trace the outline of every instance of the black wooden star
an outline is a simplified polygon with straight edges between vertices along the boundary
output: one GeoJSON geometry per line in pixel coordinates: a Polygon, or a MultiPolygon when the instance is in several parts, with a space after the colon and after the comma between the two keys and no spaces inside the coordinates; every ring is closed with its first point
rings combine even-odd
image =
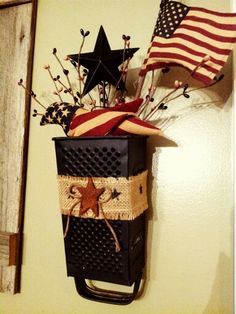
{"type": "MultiPolygon", "coordinates": [[[[140,48],[133,48],[116,50],[111,50],[110,46],[108,41],[104,30],[102,26],[101,26],[99,31],[94,50],[93,52],[80,54],[79,60],[79,64],[86,68],[88,72],[83,91],[83,95],[87,94],[91,90],[97,85],[103,82],[110,84],[117,87],[119,89],[124,89],[124,84],[122,80],[120,80],[121,76],[121,73],[118,67],[126,60],[129,58],[132,58],[133,54],[140,48]]],[[[72,60],[72,64],[78,63],[78,54],[74,54],[67,56],[72,60]]]]}
{"type": "Polygon", "coordinates": [[[117,198],[118,200],[118,198],[121,193],[122,192],[118,192],[115,188],[112,192],[111,197],[113,199],[117,198]]]}

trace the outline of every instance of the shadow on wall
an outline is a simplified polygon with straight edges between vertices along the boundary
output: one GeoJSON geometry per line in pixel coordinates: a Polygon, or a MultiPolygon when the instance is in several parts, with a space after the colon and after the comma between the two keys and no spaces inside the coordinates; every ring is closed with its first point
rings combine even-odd
{"type": "Polygon", "coordinates": [[[154,180],[152,168],[153,156],[156,152],[156,163],[158,168],[158,157],[159,153],[155,151],[155,142],[149,138],[147,149],[147,155],[148,177],[148,208],[145,215],[145,264],[143,276],[142,285],[138,295],[139,297],[144,298],[147,291],[147,287],[150,279],[150,272],[151,250],[153,238],[153,227],[154,221],[152,220],[157,220],[157,213],[153,211],[153,206],[152,201],[151,192],[157,190],[156,184],[154,180]]]}
{"type": "Polygon", "coordinates": [[[167,138],[163,138],[158,136],[150,136],[148,141],[147,154],[148,176],[148,204],[149,206],[146,212],[145,229],[146,235],[145,258],[146,264],[144,269],[143,280],[142,286],[139,292],[139,297],[144,298],[148,287],[148,282],[152,277],[151,275],[150,264],[152,252],[151,247],[152,249],[153,235],[153,228],[155,223],[158,219],[158,214],[157,210],[153,206],[152,193],[153,191],[155,196],[155,192],[158,188],[157,183],[155,179],[155,174],[158,174],[159,156],[160,151],[160,147],[170,147],[177,148],[178,146],[175,142],[167,138]]]}
{"type": "MultiPolygon", "coordinates": [[[[198,111],[210,108],[217,111],[229,110],[229,107],[225,106],[232,93],[232,59],[230,57],[223,70],[225,76],[223,80],[210,88],[203,89],[199,89],[203,85],[194,79],[189,80],[189,85],[196,89],[191,95],[190,100],[181,97],[169,105],[167,114],[163,116],[163,120],[152,121],[155,125],[159,127],[164,131],[178,120],[194,114],[198,111]]],[[[158,186],[154,176],[158,173],[158,169],[159,151],[158,147],[178,147],[179,145],[170,139],[150,137],[148,149],[148,168],[149,172],[148,187],[148,201],[149,207],[146,216],[146,264],[144,278],[144,282],[141,293],[143,298],[148,288],[148,283],[152,275],[150,269],[150,261],[156,253],[151,251],[153,240],[153,229],[158,218],[158,209],[153,208],[151,191],[157,192],[158,186]],[[155,170],[152,164],[155,153],[155,170]]],[[[232,303],[233,295],[232,266],[232,260],[222,253],[220,253],[215,280],[213,285],[209,303],[202,314],[229,314],[233,313],[233,307],[232,303]]],[[[170,73],[161,77],[158,85],[161,89],[157,89],[156,94],[154,98],[156,102],[172,89],[174,80],[177,79],[184,82],[188,76],[188,72],[184,68],[177,67],[171,69],[170,73]]],[[[135,86],[131,84],[138,77],[138,69],[132,69],[130,75],[130,79],[127,83],[131,85],[128,87],[130,97],[135,96],[135,86]]],[[[150,82],[148,76],[142,91],[142,95],[144,98],[147,92],[147,87],[150,82]]],[[[162,223],[159,226],[160,229],[162,223]]]]}
{"type": "MultiPolygon", "coordinates": [[[[173,89],[174,84],[175,80],[182,81],[183,84],[188,83],[191,88],[199,88],[205,85],[201,82],[192,78],[189,71],[183,67],[179,66],[171,67],[169,72],[165,74],[162,74],[161,70],[156,70],[156,73],[159,73],[158,77],[157,89],[154,97],[157,102],[159,99],[159,90],[163,88],[169,89],[173,89]]],[[[216,96],[219,100],[214,104],[218,107],[222,108],[224,104],[227,100],[232,91],[232,83],[233,69],[232,65],[233,63],[233,59],[230,55],[222,70],[217,76],[224,75],[224,77],[222,81],[211,87],[203,88],[204,93],[210,94],[208,95],[214,100],[216,96]]],[[[140,68],[134,68],[129,70],[128,78],[126,83],[127,85],[127,96],[134,97],[136,93],[137,83],[140,68]]],[[[141,96],[144,98],[148,93],[148,88],[151,82],[151,70],[147,75],[142,89],[141,96]]],[[[142,58],[140,62],[143,62],[142,58]]]]}
{"type": "Polygon", "coordinates": [[[219,256],[214,283],[213,284],[211,293],[208,305],[203,312],[203,314],[233,314],[233,270],[232,259],[228,257],[222,252],[219,256]]]}
{"type": "MultiPolygon", "coordinates": [[[[147,112],[154,106],[158,104],[161,100],[167,101],[168,110],[158,110],[151,119],[153,124],[164,131],[179,120],[194,114],[200,110],[204,110],[208,108],[219,111],[224,110],[228,110],[230,109],[224,106],[232,93],[232,57],[229,58],[222,71],[224,78],[216,84],[210,87],[206,87],[203,83],[191,78],[188,71],[185,68],[176,66],[171,68],[170,72],[162,75],[161,70],[156,71],[157,89],[154,96],[154,102],[149,104],[147,112]],[[182,94],[183,90],[174,93],[172,96],[165,98],[170,92],[174,90],[174,85],[175,79],[184,83],[182,84],[188,83],[189,85],[188,91],[191,91],[188,96],[190,96],[187,100],[182,94]]],[[[127,82],[127,88],[129,92],[126,96],[134,97],[137,84],[139,69],[135,68],[130,70],[127,82]]],[[[148,89],[151,83],[151,72],[149,72],[146,77],[141,93],[141,97],[145,98],[148,93],[148,89]]]]}

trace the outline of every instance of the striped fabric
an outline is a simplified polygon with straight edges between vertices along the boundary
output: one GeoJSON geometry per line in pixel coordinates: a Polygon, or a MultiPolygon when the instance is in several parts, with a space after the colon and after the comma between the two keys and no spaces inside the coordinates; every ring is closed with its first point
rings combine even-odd
{"type": "Polygon", "coordinates": [[[71,136],[93,136],[116,135],[134,134],[145,135],[162,135],[161,130],[142,120],[136,117],[134,112],[117,111],[106,109],[101,109],[93,111],[89,111],[84,109],[78,109],[76,112],[74,117],[71,122],[68,134],[66,135],[71,136]]]}
{"type": "Polygon", "coordinates": [[[143,101],[142,97],[126,103],[121,103],[108,109],[102,109],[91,111],[66,103],[54,103],[49,106],[41,119],[40,125],[57,124],[61,126],[67,136],[93,136],[116,135],[134,134],[147,135],[157,134],[163,136],[162,132],[157,128],[146,122],[137,118],[135,114],[138,110],[143,101]]]}
{"type": "Polygon", "coordinates": [[[148,71],[160,68],[179,65],[188,69],[192,72],[192,76],[207,85],[210,84],[225,64],[229,55],[233,48],[236,41],[236,13],[221,13],[201,8],[187,6],[175,1],[162,1],[161,8],[148,52],[140,72],[140,76],[145,76],[148,71]]]}

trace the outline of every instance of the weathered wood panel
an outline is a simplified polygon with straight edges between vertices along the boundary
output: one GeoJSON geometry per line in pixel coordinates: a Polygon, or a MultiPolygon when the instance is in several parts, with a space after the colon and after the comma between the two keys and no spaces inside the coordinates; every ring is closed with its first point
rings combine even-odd
{"type": "MultiPolygon", "coordinates": [[[[29,100],[26,96],[24,90],[17,85],[19,78],[29,82],[26,85],[30,85],[30,73],[32,54],[32,19],[34,3],[28,3],[20,5],[3,8],[0,11],[0,113],[0,213],[0,232],[15,233],[19,235],[18,239],[21,240],[23,215],[24,191],[26,164],[26,157],[27,131],[29,108],[29,100]]],[[[8,291],[13,293],[19,292],[20,254],[16,258],[17,266],[0,266],[0,292],[8,291]]]]}
{"type": "Polygon", "coordinates": [[[15,233],[1,232],[0,235],[0,266],[9,266],[16,265],[17,263],[18,243],[17,238],[17,234],[15,233]]]}
{"type": "Polygon", "coordinates": [[[13,6],[22,4],[27,3],[29,3],[33,1],[31,0],[0,0],[0,8],[2,7],[13,6]]]}

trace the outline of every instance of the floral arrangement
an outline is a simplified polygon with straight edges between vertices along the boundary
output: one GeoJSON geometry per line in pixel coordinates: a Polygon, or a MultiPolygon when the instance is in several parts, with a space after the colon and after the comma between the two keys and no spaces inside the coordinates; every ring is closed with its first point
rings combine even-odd
{"type": "MultiPolygon", "coordinates": [[[[162,0],[158,17],[146,57],[140,69],[135,98],[127,102],[127,95],[126,84],[130,61],[138,48],[130,48],[130,36],[122,35],[123,49],[117,50],[111,50],[104,30],[101,26],[93,52],[83,53],[84,42],[91,32],[80,29],[82,40],[78,53],[66,56],[64,62],[70,62],[77,73],[78,85],[75,89],[69,77],[70,73],[58,56],[58,51],[54,47],[52,52],[62,71],[64,79],[59,75],[54,75],[49,64],[44,65],[55,87],[53,93],[59,100],[47,107],[39,101],[34,91],[27,91],[38,104],[47,111],[43,114],[34,109],[33,116],[41,116],[41,125],[50,124],[57,124],[61,125],[67,136],[109,135],[132,134],[154,134],[163,135],[158,127],[153,126],[150,121],[158,119],[163,111],[167,109],[171,101],[181,97],[189,98],[191,93],[197,90],[211,87],[221,81],[224,76],[220,72],[234,46],[236,39],[236,13],[220,13],[202,8],[190,7],[176,1],[162,0]],[[172,66],[181,66],[190,71],[185,83],[176,79],[173,84],[173,89],[160,99],[155,100],[155,93],[157,86],[156,73],[159,69],[164,76],[168,74],[172,66]],[[144,81],[147,73],[151,73],[150,86],[143,92],[144,81]],[[191,87],[188,81],[192,76],[203,84],[196,87],[191,87]],[[63,101],[63,93],[71,95],[71,104],[63,101]],[[92,118],[93,125],[87,126],[92,118]],[[91,93],[96,89],[96,97],[91,93]]],[[[23,81],[19,80],[18,84],[26,89],[23,81]]]]}

